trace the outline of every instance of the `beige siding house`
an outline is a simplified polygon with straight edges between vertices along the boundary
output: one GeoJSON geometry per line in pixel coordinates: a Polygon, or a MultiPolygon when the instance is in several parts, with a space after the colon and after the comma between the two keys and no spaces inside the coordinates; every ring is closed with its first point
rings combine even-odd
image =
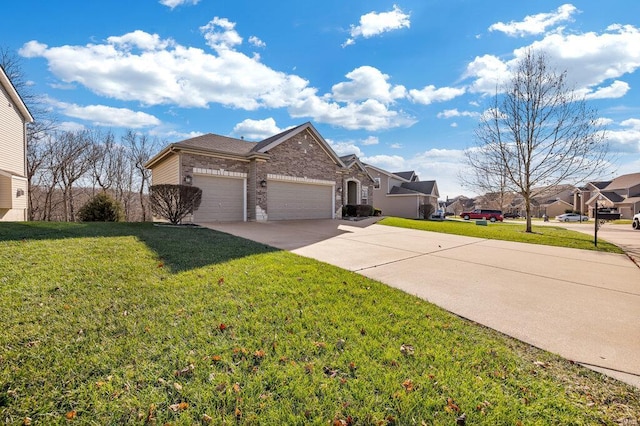
{"type": "Polygon", "coordinates": [[[419,208],[423,204],[431,204],[436,211],[438,204],[439,192],[435,181],[420,181],[417,175],[412,171],[391,173],[377,167],[365,164],[365,168],[374,180],[374,184],[373,197],[375,201],[374,207],[382,210],[382,214],[386,216],[394,216],[408,218],[420,218],[419,208]]]}
{"type": "Polygon", "coordinates": [[[151,159],[146,165],[152,172],[152,184],[181,184],[197,186],[203,190],[201,205],[190,220],[197,223],[225,221],[256,221],[298,219],[317,219],[341,217],[342,207],[349,200],[372,203],[373,180],[356,161],[345,164],[318,132],[311,123],[305,123],[259,142],[253,142],[212,134],[208,134],[171,144],[151,159]]]}
{"type": "Polygon", "coordinates": [[[593,217],[596,204],[597,202],[599,208],[606,208],[619,213],[621,218],[628,219],[632,218],[636,213],[640,212],[640,173],[633,173],[617,177],[611,181],[597,182],[591,182],[576,192],[575,197],[574,204],[582,207],[583,211],[588,211],[589,216],[593,217]]]}
{"type": "Polygon", "coordinates": [[[15,88],[2,68],[0,67],[0,195],[0,221],[27,221],[28,195],[28,184],[26,174],[26,124],[32,122],[33,118],[15,88]]]}

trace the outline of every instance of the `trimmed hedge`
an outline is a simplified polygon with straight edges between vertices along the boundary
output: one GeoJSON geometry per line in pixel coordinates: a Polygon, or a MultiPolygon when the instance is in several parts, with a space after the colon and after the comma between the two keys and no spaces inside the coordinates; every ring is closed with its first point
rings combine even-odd
{"type": "Polygon", "coordinates": [[[79,220],[83,222],[117,222],[123,220],[124,216],[120,203],[107,194],[103,192],[95,196],[82,206],[78,213],[79,220]]]}
{"type": "Polygon", "coordinates": [[[342,217],[364,217],[373,216],[376,211],[377,210],[381,215],[381,211],[379,209],[374,209],[373,206],[367,204],[349,205],[350,204],[343,206],[342,211],[342,217]]]}

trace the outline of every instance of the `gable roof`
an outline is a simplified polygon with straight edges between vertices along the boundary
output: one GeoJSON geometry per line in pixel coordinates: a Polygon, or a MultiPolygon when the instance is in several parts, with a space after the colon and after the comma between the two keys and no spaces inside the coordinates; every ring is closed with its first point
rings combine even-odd
{"type": "Polygon", "coordinates": [[[15,87],[2,67],[0,65],[0,86],[5,90],[12,102],[16,107],[25,122],[30,123],[34,121],[33,117],[17,91],[15,87]]]}
{"type": "Polygon", "coordinates": [[[640,185],[640,173],[635,173],[631,174],[628,174],[617,177],[610,182],[607,186],[601,189],[605,191],[617,190],[630,188],[634,186],[640,185]]]}
{"type": "Polygon", "coordinates": [[[391,172],[389,172],[385,170],[369,164],[363,163],[364,167],[372,169],[378,172],[394,178],[401,181],[409,182],[409,180],[403,177],[391,172]]]}
{"type": "Polygon", "coordinates": [[[284,131],[259,142],[250,142],[244,140],[210,133],[170,144],[159,153],[150,159],[145,165],[146,169],[151,167],[171,153],[176,151],[193,150],[202,153],[207,153],[234,157],[240,159],[265,158],[269,158],[268,151],[281,143],[302,132],[309,131],[312,137],[322,148],[325,153],[340,167],[345,167],[344,163],[340,159],[330,146],[317,131],[310,122],[308,122],[284,131]]]}
{"type": "Polygon", "coordinates": [[[260,142],[254,147],[252,151],[258,153],[268,153],[269,150],[295,135],[308,130],[316,141],[332,159],[335,163],[341,167],[345,167],[344,163],[341,160],[326,141],[309,121],[305,123],[282,132],[266,139],[260,142]]]}
{"type": "Polygon", "coordinates": [[[402,188],[422,193],[422,194],[439,196],[437,188],[436,181],[415,181],[413,182],[405,182],[401,184],[402,188]]]}
{"type": "Polygon", "coordinates": [[[415,171],[404,171],[402,172],[393,172],[393,174],[409,181],[415,181],[417,178],[415,171]]]}

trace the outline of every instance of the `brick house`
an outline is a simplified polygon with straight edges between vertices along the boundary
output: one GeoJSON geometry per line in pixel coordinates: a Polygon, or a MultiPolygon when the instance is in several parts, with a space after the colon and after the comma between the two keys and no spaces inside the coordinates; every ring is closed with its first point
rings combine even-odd
{"type": "Polygon", "coordinates": [[[353,200],[358,204],[373,203],[372,194],[373,180],[357,158],[349,158],[346,164],[332,149],[311,123],[305,123],[259,142],[253,142],[212,134],[207,134],[169,145],[149,161],[145,166],[152,171],[152,184],[184,184],[197,186],[203,190],[201,206],[193,214],[193,222],[232,221],[256,221],[298,219],[320,219],[341,217],[342,206],[353,200]]]}
{"type": "Polygon", "coordinates": [[[0,221],[27,221],[28,195],[28,183],[26,175],[26,127],[27,123],[33,122],[33,118],[4,70],[0,66],[0,199],[0,221]]]}

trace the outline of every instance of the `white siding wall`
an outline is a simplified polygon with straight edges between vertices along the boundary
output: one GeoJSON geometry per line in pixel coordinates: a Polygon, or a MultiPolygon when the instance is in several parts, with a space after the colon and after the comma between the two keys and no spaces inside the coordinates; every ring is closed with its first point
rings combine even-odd
{"type": "Polygon", "coordinates": [[[179,165],[179,155],[175,154],[158,164],[152,168],[152,185],[163,184],[180,184],[179,165]]]}
{"type": "Polygon", "coordinates": [[[0,84],[0,169],[25,177],[24,127],[24,124],[20,115],[13,104],[4,88],[0,84]]]}

